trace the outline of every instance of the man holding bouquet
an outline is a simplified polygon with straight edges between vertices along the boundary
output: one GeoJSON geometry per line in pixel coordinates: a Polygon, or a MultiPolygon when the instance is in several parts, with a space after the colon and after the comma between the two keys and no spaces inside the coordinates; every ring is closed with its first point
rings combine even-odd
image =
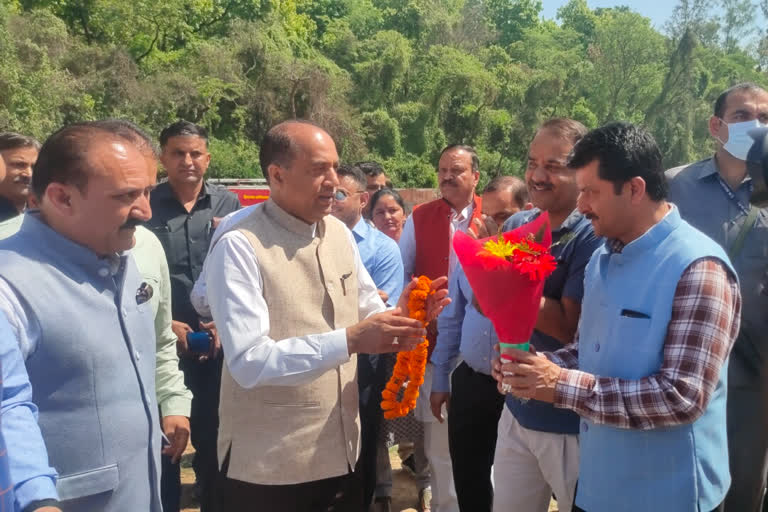
{"type": "MultiPolygon", "coordinates": [[[[530,343],[538,350],[547,351],[556,350],[573,341],[581,310],[585,266],[601,242],[595,235],[589,220],[577,210],[578,191],[574,171],[566,166],[567,158],[573,147],[588,131],[580,122],[556,117],[546,122],[538,129],[530,147],[525,179],[535,209],[518,213],[504,223],[504,231],[509,231],[534,220],[544,211],[548,213],[552,228],[552,255],[557,259],[557,269],[545,280],[542,300],[530,343]]],[[[547,512],[553,491],[561,512],[570,511],[573,503],[579,463],[578,415],[537,400],[523,401],[508,395],[499,423],[494,465],[495,494],[493,511],[521,510],[547,512]]]]}
{"type": "Polygon", "coordinates": [[[726,433],[726,392],[728,356],[738,333],[741,303],[736,275],[725,252],[713,241],[682,220],[676,207],[666,201],[667,188],[660,151],[652,137],[642,129],[626,123],[613,123],[588,133],[574,148],[567,165],[575,171],[580,192],[578,209],[591,220],[596,234],[608,240],[592,257],[585,271],[585,289],[577,343],[544,356],[513,349],[509,353],[516,361],[494,364],[494,377],[516,396],[554,403],[555,407],[572,410],[580,416],[580,468],[575,510],[594,512],[622,510],[671,512],[719,510],[730,483],[726,433]]]}

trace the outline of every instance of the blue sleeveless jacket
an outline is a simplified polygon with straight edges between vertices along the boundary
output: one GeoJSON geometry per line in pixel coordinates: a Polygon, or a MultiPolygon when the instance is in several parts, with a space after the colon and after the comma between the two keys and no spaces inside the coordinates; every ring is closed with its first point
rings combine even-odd
{"type": "MultiPolygon", "coordinates": [[[[579,365],[581,370],[603,377],[638,380],[658,372],[662,366],[664,345],[677,284],[687,267],[699,258],[712,257],[722,260],[735,275],[727,256],[717,244],[681,219],[677,207],[644,235],[627,245],[621,253],[611,253],[606,246],[595,252],[585,272],[585,293],[581,316],[579,342],[579,365]]],[[[705,512],[714,509],[724,498],[730,484],[726,431],[726,399],[727,361],[721,370],[716,388],[702,416],[691,424],[648,430],[621,429],[581,419],[580,449],[580,474],[576,504],[589,512],[705,512]]]]}
{"type": "Polygon", "coordinates": [[[155,339],[153,317],[149,302],[138,303],[136,293],[142,281],[131,255],[120,257],[116,273],[108,261],[52,230],[34,214],[26,214],[19,233],[0,242],[0,276],[10,284],[30,320],[39,324],[41,337],[26,358],[26,365],[33,392],[33,400],[39,409],[39,425],[48,450],[50,464],[59,472],[57,488],[64,510],[83,512],[160,512],[159,486],[161,435],[155,393],[155,339]]]}

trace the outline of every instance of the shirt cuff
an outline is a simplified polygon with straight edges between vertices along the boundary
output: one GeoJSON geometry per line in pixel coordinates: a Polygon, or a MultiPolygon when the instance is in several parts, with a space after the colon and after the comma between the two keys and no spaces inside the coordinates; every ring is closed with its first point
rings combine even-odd
{"type": "Polygon", "coordinates": [[[559,408],[563,408],[577,411],[584,408],[584,403],[586,399],[593,390],[596,381],[594,375],[579,370],[567,369],[562,369],[555,387],[554,401],[554,405],[559,408]]]}
{"type": "Polygon", "coordinates": [[[336,364],[330,366],[339,365],[348,362],[351,357],[349,350],[347,339],[346,328],[343,328],[330,332],[320,345],[321,349],[321,359],[324,361],[334,361],[336,364]]]}
{"type": "Polygon", "coordinates": [[[446,373],[436,366],[435,367],[435,371],[433,375],[432,387],[431,392],[450,392],[450,372],[446,373]]]}
{"type": "Polygon", "coordinates": [[[24,510],[29,505],[34,502],[51,499],[58,500],[58,495],[56,490],[54,477],[50,476],[40,476],[30,479],[14,488],[15,498],[20,510],[24,510]]]}
{"type": "Polygon", "coordinates": [[[162,417],[171,416],[181,416],[190,417],[191,411],[191,404],[192,400],[191,397],[183,396],[173,396],[166,398],[160,406],[162,417]]]}

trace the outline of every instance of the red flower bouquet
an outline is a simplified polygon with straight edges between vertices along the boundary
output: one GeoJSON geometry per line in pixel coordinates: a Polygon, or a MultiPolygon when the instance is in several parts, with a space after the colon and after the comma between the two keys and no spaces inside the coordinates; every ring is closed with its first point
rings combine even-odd
{"type": "Polygon", "coordinates": [[[504,349],[510,347],[528,350],[528,343],[537,319],[545,280],[555,270],[556,262],[550,251],[552,236],[547,212],[542,212],[535,220],[511,231],[477,241],[462,232],[455,233],[453,246],[481,310],[492,322],[499,338],[502,351],[502,358],[505,358],[504,349]]]}

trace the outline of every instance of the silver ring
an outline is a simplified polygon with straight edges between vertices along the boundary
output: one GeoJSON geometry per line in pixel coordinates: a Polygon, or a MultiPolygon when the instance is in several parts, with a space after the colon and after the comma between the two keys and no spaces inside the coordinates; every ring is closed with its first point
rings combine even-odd
{"type": "Polygon", "coordinates": [[[393,346],[395,345],[399,345],[398,337],[395,337],[393,340],[392,344],[393,346]]]}
{"type": "Polygon", "coordinates": [[[508,394],[512,391],[512,387],[510,384],[506,383],[502,383],[502,391],[504,394],[508,394]]]}

